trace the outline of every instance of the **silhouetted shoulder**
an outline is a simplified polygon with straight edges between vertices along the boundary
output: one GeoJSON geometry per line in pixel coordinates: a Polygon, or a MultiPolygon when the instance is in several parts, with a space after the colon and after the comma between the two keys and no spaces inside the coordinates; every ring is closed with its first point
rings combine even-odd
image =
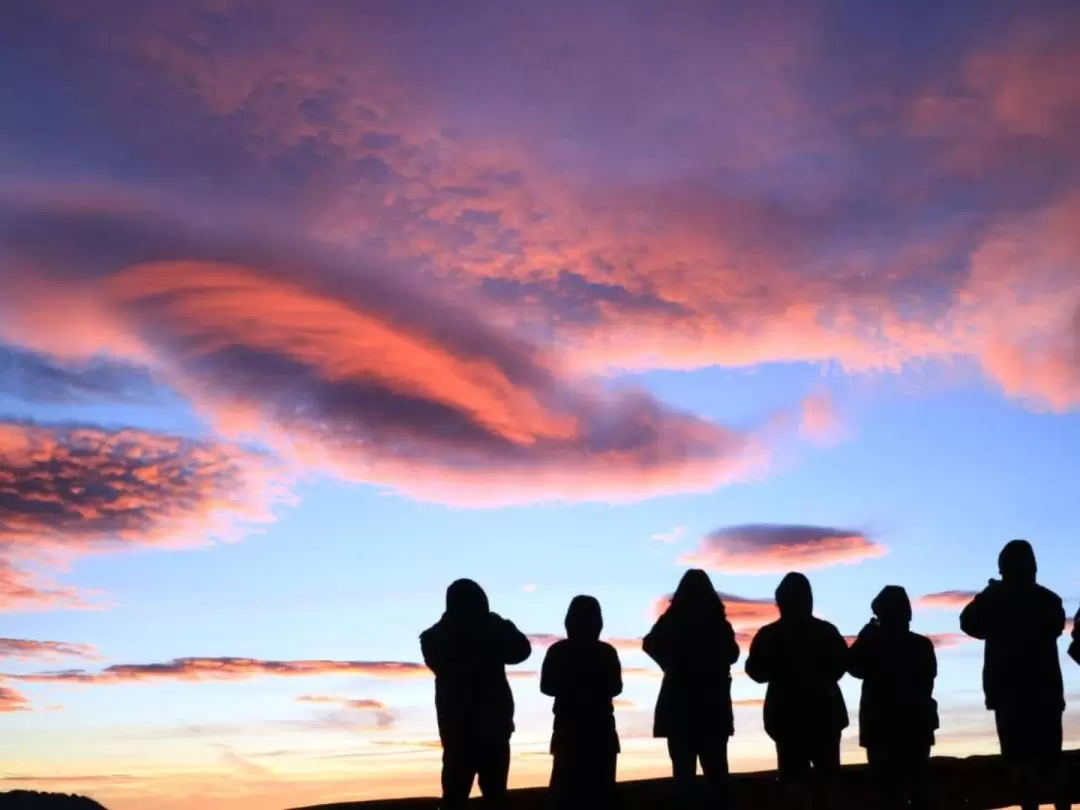
{"type": "Polygon", "coordinates": [[[774,664],[773,659],[775,639],[779,629],[779,622],[773,622],[760,628],[753,638],[745,664],[746,674],[757,683],[767,683],[773,676],[774,664]]]}
{"type": "Polygon", "coordinates": [[[1072,641],[1068,650],[1069,655],[1076,663],[1080,664],[1080,612],[1078,612],[1073,622],[1072,637],[1072,641]]]}

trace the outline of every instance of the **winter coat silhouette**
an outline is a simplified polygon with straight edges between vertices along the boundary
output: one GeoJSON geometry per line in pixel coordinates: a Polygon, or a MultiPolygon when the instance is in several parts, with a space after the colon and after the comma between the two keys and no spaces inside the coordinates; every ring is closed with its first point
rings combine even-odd
{"type": "Polygon", "coordinates": [[[798,778],[808,774],[812,765],[821,775],[839,770],[839,735],[849,722],[846,705],[838,683],[847,670],[848,652],[846,641],[833,624],[812,616],[813,596],[809,581],[802,574],[792,573],[785,576],[775,592],[781,618],[759,630],[753,640],[746,664],[746,672],[755,682],[767,684],[764,712],[765,731],[775,741],[781,778],[798,778]]]}
{"type": "Polygon", "coordinates": [[[542,666],[540,688],[542,693],[554,698],[553,709],[554,719],[550,750],[554,758],[550,787],[552,806],[565,808],[611,806],[616,778],[616,762],[620,747],[614,719],[613,698],[622,692],[621,664],[615,648],[599,639],[603,624],[601,608],[595,597],[581,595],[572,599],[565,619],[566,639],[555,643],[549,648],[542,666]]]}
{"type": "Polygon", "coordinates": [[[443,747],[443,808],[460,807],[467,800],[474,778],[478,778],[481,791],[489,804],[499,806],[505,803],[509,758],[509,740],[513,730],[514,702],[505,671],[505,665],[520,663],[529,657],[531,649],[528,639],[509,621],[490,611],[486,594],[478,584],[469,579],[460,579],[449,585],[446,596],[446,610],[438,622],[420,635],[423,659],[435,676],[435,699],[438,728],[443,747]]]}
{"type": "Polygon", "coordinates": [[[654,736],[667,739],[677,789],[686,797],[691,790],[699,759],[714,802],[723,802],[728,774],[727,743],[734,730],[730,670],[740,654],[734,631],[726,616],[724,605],[706,573],[693,568],[684,574],[666,610],[643,640],[643,649],[659,666],[664,673],[654,717],[654,736]]]}
{"type": "MultiPolygon", "coordinates": [[[[983,679],[986,707],[994,712],[1002,756],[1012,766],[1023,769],[1020,777],[1026,797],[1022,804],[1023,808],[1037,807],[1035,775],[1061,783],[1059,769],[1063,739],[1062,717],[1065,707],[1063,682],[1057,641],[1064,631],[1066,620],[1061,597],[1036,583],[1037,567],[1034,553],[1027,541],[1015,540],[1005,545],[999,557],[1000,580],[992,580],[961,613],[960,626],[966,634],[985,641],[983,679]]],[[[1068,802],[1059,802],[1058,807],[1069,807],[1068,802]]]]}
{"type": "Polygon", "coordinates": [[[909,631],[912,609],[906,590],[897,586],[886,586],[871,604],[875,616],[861,631],[849,651],[848,673],[863,681],[859,715],[861,745],[867,749],[868,761],[877,781],[886,807],[925,807],[928,802],[927,782],[930,753],[938,723],[938,713],[933,691],[937,670],[936,656],[932,642],[926,637],[909,631]]]}

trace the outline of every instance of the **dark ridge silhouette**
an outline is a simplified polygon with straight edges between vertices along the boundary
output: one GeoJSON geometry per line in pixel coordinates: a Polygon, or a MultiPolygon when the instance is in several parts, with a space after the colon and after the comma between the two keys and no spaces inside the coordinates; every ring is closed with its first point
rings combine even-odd
{"type": "MultiPolygon", "coordinates": [[[[1022,810],[1037,810],[1036,794],[1045,789],[1053,794],[1065,780],[1062,761],[1063,715],[1066,707],[1058,644],[1067,623],[1061,597],[1036,583],[1037,565],[1033,549],[1026,540],[1011,540],[1001,551],[998,562],[1001,580],[992,580],[960,614],[961,629],[970,636],[985,641],[983,679],[986,708],[994,712],[1002,756],[1020,790],[1022,810]]],[[[1071,804],[1061,799],[1055,803],[1056,810],[1069,810],[1071,804]]]]}
{"type": "Polygon", "coordinates": [[[835,790],[834,782],[840,767],[840,735],[849,722],[847,709],[839,684],[848,667],[848,647],[844,638],[833,624],[813,616],[813,593],[808,579],[800,573],[788,573],[775,590],[780,619],[762,628],[753,639],[746,664],[746,674],[756,682],[767,684],[764,712],[764,730],[775,743],[779,776],[791,801],[804,804],[803,795],[812,791],[814,805],[828,805],[835,790]]]}
{"type": "Polygon", "coordinates": [[[849,650],[848,674],[863,681],[859,715],[860,743],[866,750],[869,764],[878,786],[882,806],[888,809],[910,807],[916,809],[929,807],[927,770],[939,720],[933,693],[937,664],[933,643],[927,637],[911,632],[912,608],[907,592],[900,586],[886,586],[872,602],[874,617],[861,631],[849,650]]]}
{"type": "MultiPolygon", "coordinates": [[[[933,757],[929,765],[929,786],[936,806],[945,810],[998,810],[1018,804],[1018,796],[1000,755],[963,758],[933,757]]],[[[732,774],[729,781],[733,806],[750,810],[785,810],[787,806],[778,784],[778,774],[774,771],[732,774]]],[[[674,786],[670,778],[620,782],[617,786],[614,810],[666,810],[671,807],[674,786]]],[[[877,793],[869,768],[864,765],[851,765],[840,768],[834,810],[866,810],[875,804],[877,793]]],[[[438,806],[438,798],[414,798],[381,801],[328,804],[293,810],[435,810],[438,806]]],[[[511,791],[511,807],[515,810],[546,810],[549,806],[547,788],[531,788],[511,791]]],[[[1065,754],[1071,779],[1069,797],[1080,804],[1080,750],[1065,754]]]]}
{"type": "Polygon", "coordinates": [[[443,748],[442,787],[442,810],[453,810],[465,805],[475,779],[489,807],[499,808],[506,805],[507,783],[510,760],[509,740],[514,730],[514,702],[505,671],[506,665],[520,663],[531,655],[530,641],[513,623],[490,610],[486,594],[475,581],[459,578],[446,591],[446,610],[438,622],[420,635],[423,660],[435,676],[435,699],[438,729],[443,748]]]}
{"type": "Polygon", "coordinates": [[[85,796],[72,794],[49,793],[25,790],[15,790],[0,793],[0,809],[5,810],[106,810],[103,805],[85,796]]]}
{"type": "Polygon", "coordinates": [[[600,604],[594,597],[579,595],[571,601],[565,620],[567,638],[552,645],[546,653],[541,672],[540,691],[554,698],[553,710],[554,720],[550,751],[553,757],[549,789],[553,805],[560,808],[597,808],[610,806],[613,800],[619,743],[614,716],[613,698],[622,692],[621,666],[617,652],[613,646],[600,640],[603,622],[600,604]]]}
{"type": "Polygon", "coordinates": [[[701,569],[690,569],[683,575],[669,605],[643,640],[643,649],[664,672],[654,717],[654,737],[666,738],[679,803],[684,806],[694,801],[697,765],[700,760],[711,807],[725,807],[729,772],[727,747],[734,730],[730,668],[738,660],[740,652],[732,626],[726,617],[725,607],[707,574],[701,569]]]}

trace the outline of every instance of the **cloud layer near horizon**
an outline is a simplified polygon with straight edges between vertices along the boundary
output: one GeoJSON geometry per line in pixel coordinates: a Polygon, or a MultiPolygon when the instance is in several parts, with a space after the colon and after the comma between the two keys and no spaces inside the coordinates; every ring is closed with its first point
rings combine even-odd
{"type": "Polygon", "coordinates": [[[90,685],[156,681],[161,680],[186,681],[229,681],[263,677],[306,677],[341,674],[378,679],[396,679],[431,676],[425,664],[410,662],[386,661],[296,660],[279,661],[233,657],[185,657],[162,663],[142,664],[116,664],[97,672],[75,669],[5,676],[17,680],[41,683],[66,683],[90,685]]]}
{"type": "Polygon", "coordinates": [[[781,573],[786,571],[818,568],[841,564],[853,564],[888,553],[884,546],[870,539],[862,531],[815,526],[762,524],[751,524],[717,529],[701,540],[697,549],[679,557],[679,563],[712,570],[739,573],[781,573]]]}

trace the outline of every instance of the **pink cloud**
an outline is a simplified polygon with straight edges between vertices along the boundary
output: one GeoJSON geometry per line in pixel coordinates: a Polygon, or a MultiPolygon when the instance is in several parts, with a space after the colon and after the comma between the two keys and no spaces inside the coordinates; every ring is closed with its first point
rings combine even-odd
{"type": "Polygon", "coordinates": [[[374,715],[376,729],[390,729],[395,723],[395,718],[388,706],[380,701],[372,699],[350,699],[331,696],[317,695],[304,695],[297,698],[297,702],[309,704],[328,705],[358,712],[368,712],[374,715]]]}
{"type": "Polygon", "coordinates": [[[9,658],[22,661],[48,659],[62,657],[72,657],[93,659],[97,657],[95,648],[89,645],[51,641],[40,641],[4,638],[0,638],[0,658],[9,658]]]}
{"type": "Polygon", "coordinates": [[[942,633],[931,633],[927,635],[934,647],[938,649],[948,649],[956,647],[971,641],[971,638],[962,633],[956,632],[946,632],[942,633]]]}
{"type": "Polygon", "coordinates": [[[860,531],[813,526],[754,524],[719,529],[703,538],[697,550],[679,558],[680,564],[722,571],[733,571],[745,573],[771,573],[797,569],[826,567],[838,564],[855,564],[867,559],[882,556],[888,551],[885,547],[871,540],[860,531]]]}
{"type": "Polygon", "coordinates": [[[28,700],[22,695],[16,691],[6,687],[0,686],[0,713],[9,713],[26,711],[30,711],[30,705],[28,700]]]}
{"type": "Polygon", "coordinates": [[[420,663],[387,661],[291,660],[279,661],[231,657],[197,658],[177,658],[166,663],[112,665],[99,672],[75,669],[30,674],[10,675],[6,677],[29,682],[85,684],[89,685],[155,681],[160,680],[185,681],[230,681],[261,677],[308,677],[339,674],[368,678],[395,680],[431,676],[427,667],[420,663]]]}
{"type": "MultiPolygon", "coordinates": [[[[606,637],[602,640],[619,650],[630,651],[641,651],[641,637],[606,637]]],[[[526,634],[534,647],[541,648],[549,647],[559,641],[564,640],[566,636],[539,633],[541,634],[526,634]]]]}
{"type": "Polygon", "coordinates": [[[958,590],[950,590],[927,594],[917,599],[915,603],[915,608],[934,609],[959,610],[966,606],[976,595],[976,591],[958,590]]]}
{"type": "Polygon", "coordinates": [[[81,425],[47,425],[0,420],[0,586],[0,609],[16,610],[88,607],[90,603],[76,590],[48,582],[38,571],[43,567],[61,566],[82,555],[143,547],[170,548],[203,544],[216,538],[231,539],[249,525],[273,519],[269,506],[281,494],[272,477],[273,461],[232,445],[190,439],[134,429],[111,430],[81,425]]]}
{"type": "Polygon", "coordinates": [[[800,434],[809,440],[817,443],[826,444],[831,443],[842,437],[843,429],[840,417],[836,410],[831,396],[825,390],[809,394],[801,403],[799,426],[800,434]]]}
{"type": "Polygon", "coordinates": [[[95,345],[131,359],[155,364],[177,389],[192,398],[222,434],[262,439],[295,462],[331,471],[345,478],[394,487],[417,497],[483,503],[544,499],[619,498],[688,490],[707,490],[763,467],[767,452],[760,442],[697,417],[670,410],[642,391],[612,391],[567,374],[564,363],[505,329],[485,324],[474,311],[453,302],[450,291],[426,291],[399,269],[391,276],[377,267],[329,258],[312,248],[284,248],[270,254],[264,240],[227,239],[135,213],[38,210],[12,216],[8,243],[39,267],[33,281],[13,284],[11,332],[32,344],[44,333],[51,346],[61,329],[76,353],[95,345]],[[83,335],[83,319],[42,325],[26,306],[63,295],[62,277],[81,276],[82,296],[109,327],[83,335]],[[46,228],[70,234],[64,248],[42,234],[46,228]]]}

